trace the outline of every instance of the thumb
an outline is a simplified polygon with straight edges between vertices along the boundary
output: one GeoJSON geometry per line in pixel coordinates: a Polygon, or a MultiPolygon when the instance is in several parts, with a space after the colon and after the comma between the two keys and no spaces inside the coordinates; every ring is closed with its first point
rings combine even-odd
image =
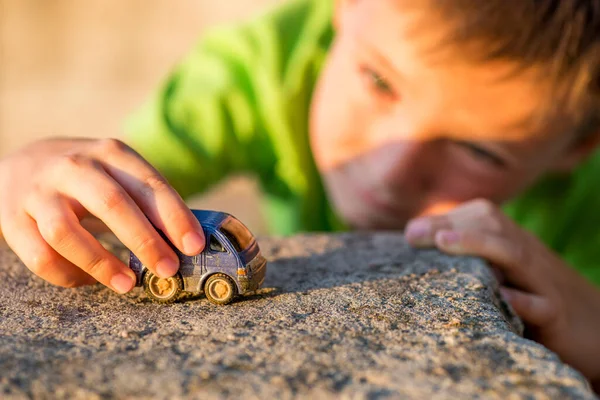
{"type": "Polygon", "coordinates": [[[505,301],[509,303],[517,314],[526,323],[538,327],[544,327],[551,323],[557,313],[556,309],[548,298],[538,295],[525,292],[515,289],[502,286],[500,289],[501,294],[505,301]]]}

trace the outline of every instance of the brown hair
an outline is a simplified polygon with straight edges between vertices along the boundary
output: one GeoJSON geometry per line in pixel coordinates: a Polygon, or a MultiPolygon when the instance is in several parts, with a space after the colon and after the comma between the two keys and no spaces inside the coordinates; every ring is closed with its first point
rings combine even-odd
{"type": "Polygon", "coordinates": [[[430,0],[430,5],[451,24],[452,30],[448,40],[460,45],[465,44],[477,50],[466,53],[478,61],[495,60],[506,60],[513,61],[522,68],[533,66],[541,67],[545,79],[550,78],[555,90],[564,92],[567,103],[561,106],[569,106],[569,112],[578,114],[578,125],[582,128],[589,125],[590,118],[596,121],[600,115],[600,0],[430,0]]]}

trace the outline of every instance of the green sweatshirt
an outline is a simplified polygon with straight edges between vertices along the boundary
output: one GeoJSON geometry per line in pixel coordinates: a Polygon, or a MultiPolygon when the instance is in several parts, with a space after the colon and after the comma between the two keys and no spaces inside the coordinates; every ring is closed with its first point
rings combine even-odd
{"type": "MultiPolygon", "coordinates": [[[[284,235],[310,231],[337,231],[346,229],[330,206],[312,156],[308,139],[308,116],[312,93],[333,37],[332,20],[333,0],[294,0],[243,25],[216,29],[205,35],[189,55],[177,65],[151,100],[129,120],[126,127],[127,141],[161,172],[183,197],[202,192],[228,175],[240,173],[254,174],[258,178],[264,197],[264,205],[272,233],[284,235]]],[[[600,181],[600,152],[570,176],[548,178],[506,206],[505,211],[521,225],[534,233],[589,279],[600,285],[600,191],[596,186],[600,181]]]]}

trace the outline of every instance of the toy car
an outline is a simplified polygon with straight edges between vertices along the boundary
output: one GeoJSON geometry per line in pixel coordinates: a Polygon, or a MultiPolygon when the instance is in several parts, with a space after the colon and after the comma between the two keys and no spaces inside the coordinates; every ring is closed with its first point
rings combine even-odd
{"type": "Polygon", "coordinates": [[[136,286],[142,286],[150,299],[159,303],[171,303],[176,301],[182,291],[195,293],[203,291],[210,302],[219,305],[229,304],[237,295],[257,290],[263,284],[266,273],[266,259],[262,256],[258,245],[252,233],[237,219],[229,214],[222,212],[199,210],[191,210],[202,225],[206,239],[205,249],[197,256],[188,256],[182,253],[159,231],[161,235],[179,256],[180,262],[179,272],[173,277],[165,279],[158,277],[148,270],[134,254],[130,253],[129,265],[137,277],[136,286]]]}

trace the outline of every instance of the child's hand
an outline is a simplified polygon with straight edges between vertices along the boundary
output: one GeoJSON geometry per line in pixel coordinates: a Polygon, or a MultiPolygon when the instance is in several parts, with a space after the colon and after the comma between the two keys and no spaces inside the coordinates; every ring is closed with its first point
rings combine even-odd
{"type": "Polygon", "coordinates": [[[405,232],[408,242],[416,246],[435,246],[448,253],[480,256],[490,261],[500,273],[503,295],[527,325],[532,338],[554,351],[566,362],[578,369],[592,381],[598,382],[600,378],[600,291],[589,283],[546,247],[535,237],[519,227],[490,202],[477,200],[465,204],[444,215],[417,218],[409,223],[405,232]]]}
{"type": "Polygon", "coordinates": [[[199,254],[204,245],[203,232],[199,223],[181,198],[151,166],[129,147],[115,140],[54,139],[35,143],[0,161],[0,229],[7,243],[31,271],[53,284],[68,287],[90,284],[98,281],[120,293],[128,292],[135,284],[133,271],[102,246],[81,224],[81,219],[91,214],[99,219],[130,249],[134,252],[151,271],[163,277],[173,276],[179,268],[178,257],[150,223],[162,230],[173,243],[187,255],[199,254]]]}

